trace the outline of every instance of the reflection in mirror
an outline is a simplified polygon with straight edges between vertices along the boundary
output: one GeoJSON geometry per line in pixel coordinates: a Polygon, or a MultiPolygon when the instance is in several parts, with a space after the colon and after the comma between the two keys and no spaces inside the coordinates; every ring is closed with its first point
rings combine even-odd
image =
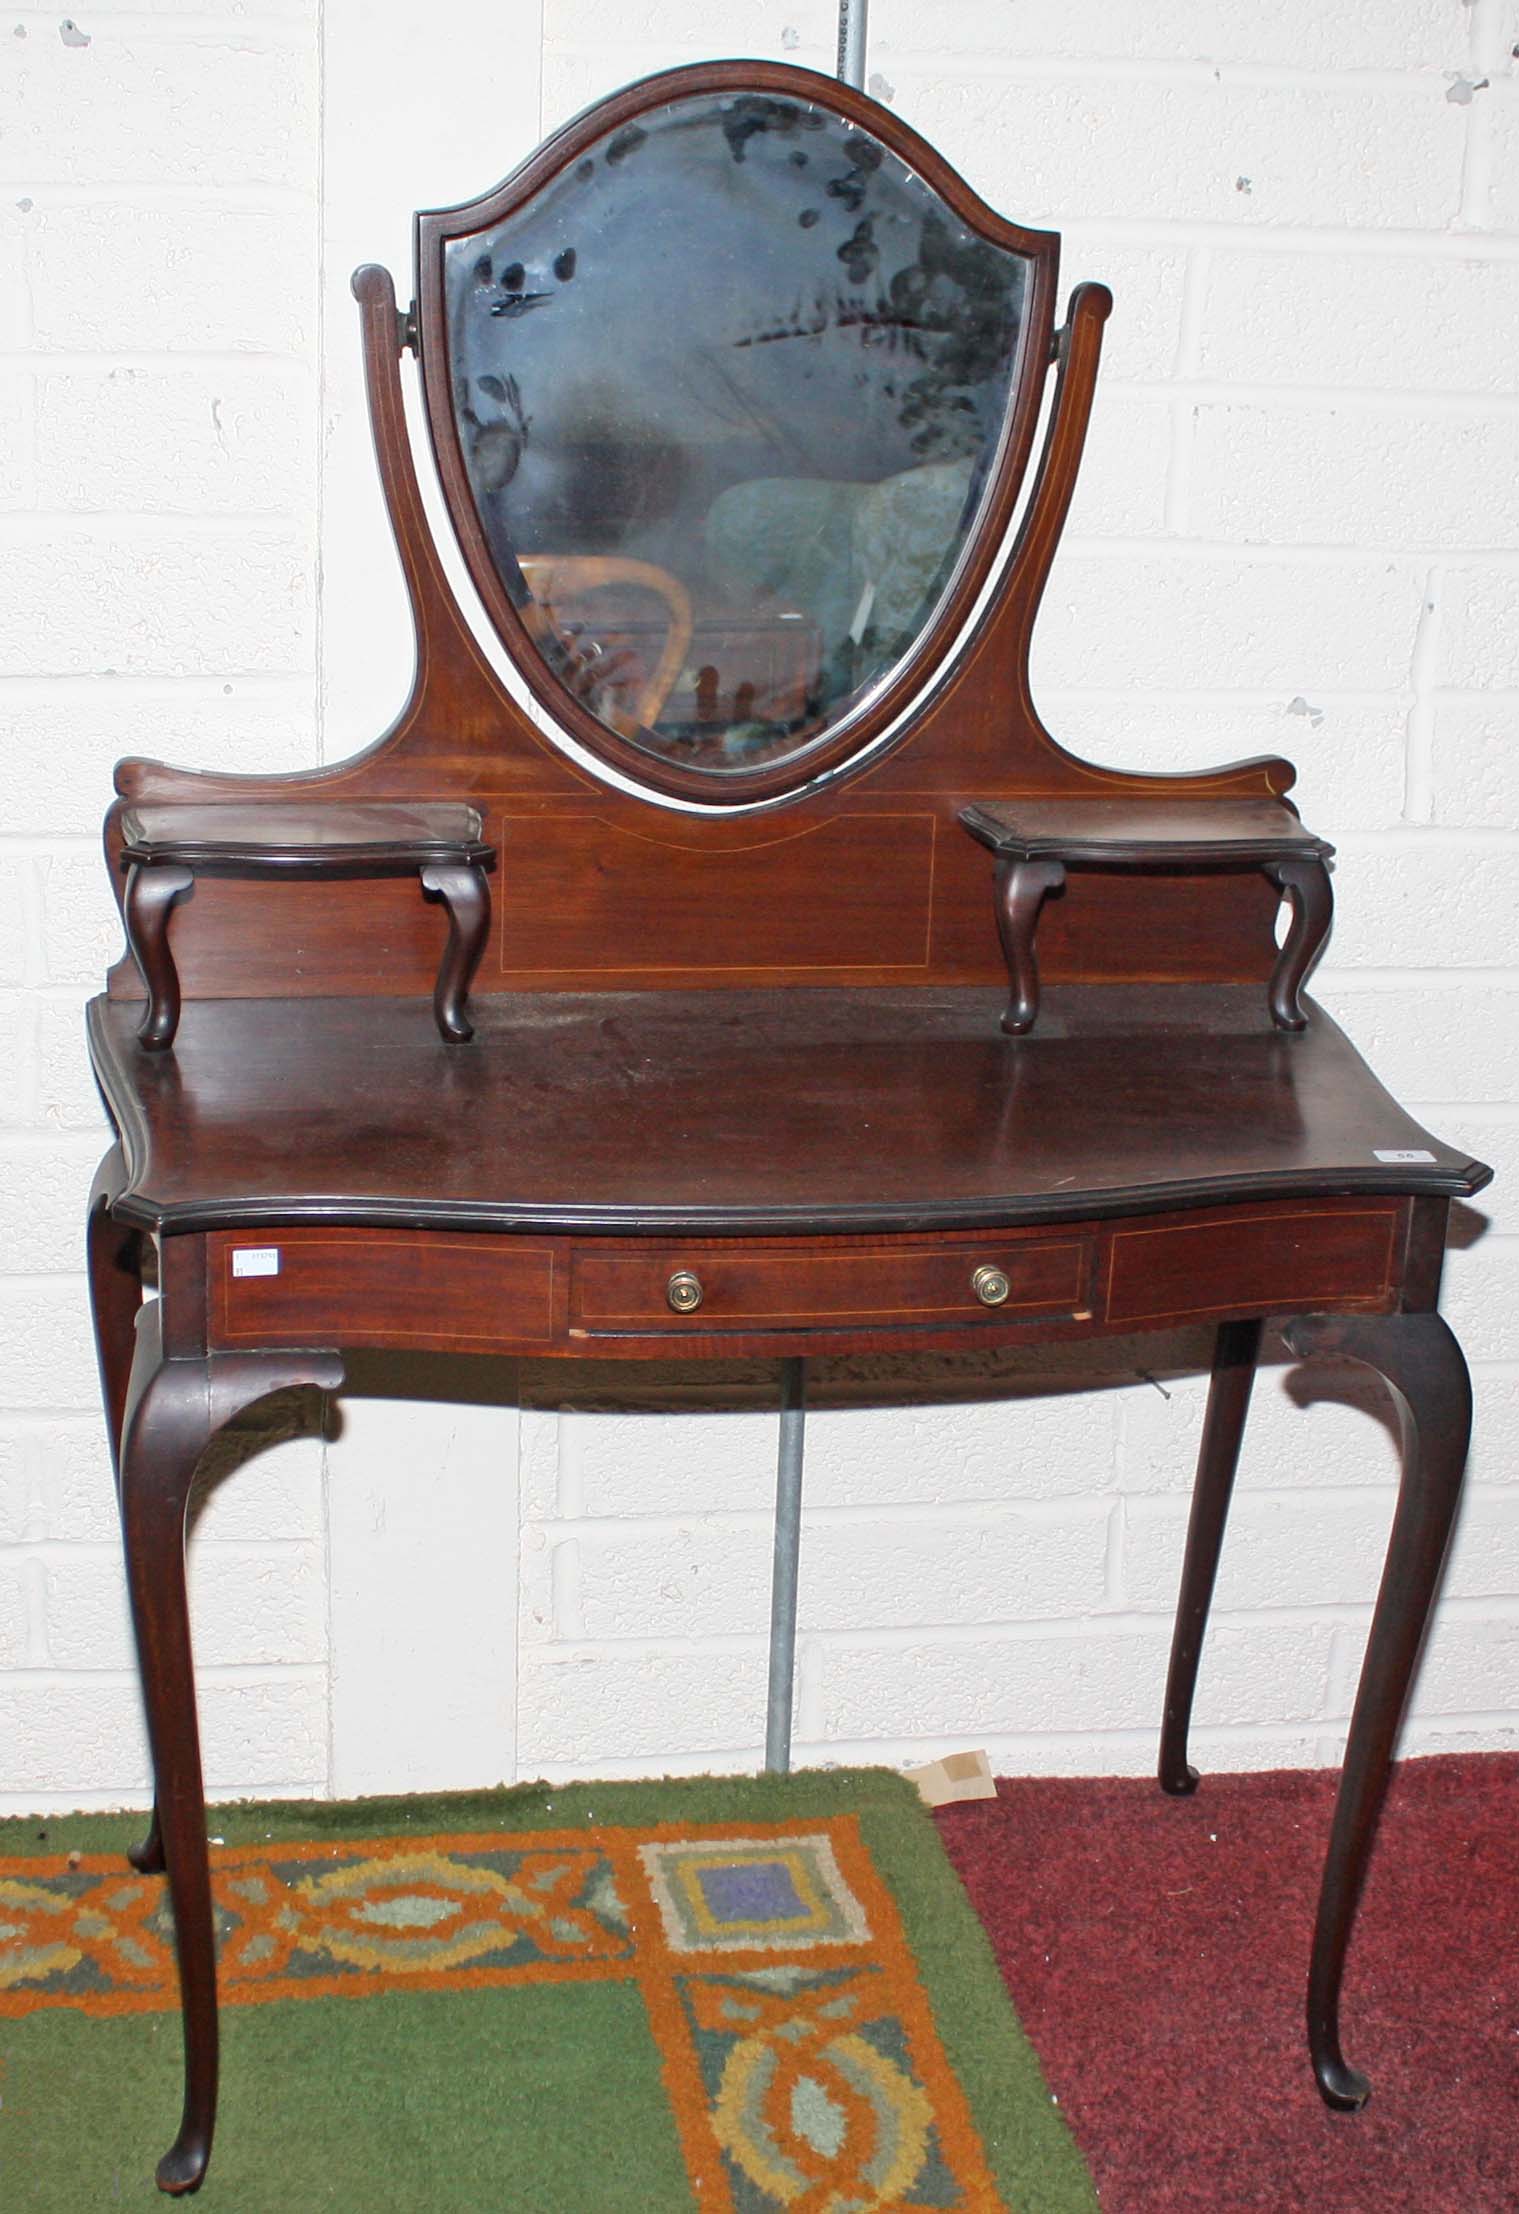
{"type": "Polygon", "coordinates": [[[497,572],[547,663],[596,718],[654,756],[721,775],[804,753],[889,675],[931,622],[973,529],[996,462],[1025,304],[1028,262],[975,233],[889,149],[826,110],[800,100],[750,94],[686,97],[608,135],[495,228],[447,244],[445,274],[451,388],[470,487],[497,572]]]}

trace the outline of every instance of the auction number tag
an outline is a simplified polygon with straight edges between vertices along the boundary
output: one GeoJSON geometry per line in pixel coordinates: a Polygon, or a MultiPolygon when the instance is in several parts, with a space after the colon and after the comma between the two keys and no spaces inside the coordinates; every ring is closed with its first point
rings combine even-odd
{"type": "Polygon", "coordinates": [[[276,1276],[280,1270],[280,1253],[278,1248],[248,1248],[234,1250],[232,1257],[232,1273],[235,1278],[276,1276]]]}

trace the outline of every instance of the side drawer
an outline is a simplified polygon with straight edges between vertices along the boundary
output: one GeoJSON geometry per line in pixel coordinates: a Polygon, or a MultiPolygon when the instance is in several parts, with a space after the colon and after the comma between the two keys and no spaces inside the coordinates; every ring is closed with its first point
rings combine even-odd
{"type": "Polygon", "coordinates": [[[1393,1202],[1321,1202],[1312,1208],[1234,1209],[1206,1221],[1120,1225],[1111,1231],[1105,1277],[1105,1321],[1113,1326],[1231,1311],[1281,1314],[1327,1304],[1385,1305],[1391,1295],[1401,1206],[1393,1202]]]}
{"type": "Polygon", "coordinates": [[[674,1246],[624,1252],[578,1251],[574,1257],[570,1293],[570,1330],[579,1335],[764,1331],[782,1328],[956,1324],[1040,1316],[1077,1316],[1086,1309],[1092,1241],[1079,1235],[1025,1241],[991,1237],[959,1244],[888,1244],[804,1253],[750,1246],[674,1246]],[[990,1304],[978,1294],[974,1280],[981,1269],[1000,1272],[1007,1280],[1006,1295],[990,1304]],[[672,1284],[693,1278],[699,1301],[683,1311],[672,1297],[672,1284]]]}
{"type": "Polygon", "coordinates": [[[551,1246],[467,1233],[346,1230],[337,1228],[214,1234],[208,1242],[209,1321],[212,1344],[316,1344],[410,1346],[428,1350],[487,1350],[549,1343],[554,1335],[554,1252],[551,1246]]]}

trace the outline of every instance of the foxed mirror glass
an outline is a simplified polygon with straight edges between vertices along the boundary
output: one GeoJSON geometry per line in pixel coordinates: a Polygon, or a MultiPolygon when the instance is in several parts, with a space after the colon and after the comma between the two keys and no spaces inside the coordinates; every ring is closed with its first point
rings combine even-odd
{"type": "Polygon", "coordinates": [[[594,140],[497,225],[446,241],[443,282],[449,389],[470,497],[501,584],[545,662],[599,724],[651,758],[720,778],[805,755],[883,685],[931,624],[972,538],[996,471],[1028,303],[1031,260],[977,233],[900,157],[860,127],[807,100],[743,92],[680,97],[594,140]]]}

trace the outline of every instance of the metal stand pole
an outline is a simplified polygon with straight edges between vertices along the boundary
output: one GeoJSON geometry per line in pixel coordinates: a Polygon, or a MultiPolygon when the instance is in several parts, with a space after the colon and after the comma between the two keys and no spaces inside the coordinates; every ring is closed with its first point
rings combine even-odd
{"type": "Polygon", "coordinates": [[[766,1770],[778,1774],[789,1773],[794,1685],[801,1500],[804,1445],[806,1365],[802,1358],[789,1358],[781,1364],[781,1407],[774,1539],[766,1735],[766,1770]]]}
{"type": "MultiPolygon", "coordinates": [[[[773,1774],[789,1774],[794,1688],[801,1498],[804,1450],[806,1367],[802,1358],[790,1358],[781,1363],[781,1405],[774,1540],[766,1732],[766,1770],[773,1774]]],[[[864,89],[867,0],[840,0],[836,73],[842,81],[864,89]]]]}
{"type": "Polygon", "coordinates": [[[861,90],[865,84],[865,72],[868,0],[840,0],[836,75],[843,81],[861,90]]]}

